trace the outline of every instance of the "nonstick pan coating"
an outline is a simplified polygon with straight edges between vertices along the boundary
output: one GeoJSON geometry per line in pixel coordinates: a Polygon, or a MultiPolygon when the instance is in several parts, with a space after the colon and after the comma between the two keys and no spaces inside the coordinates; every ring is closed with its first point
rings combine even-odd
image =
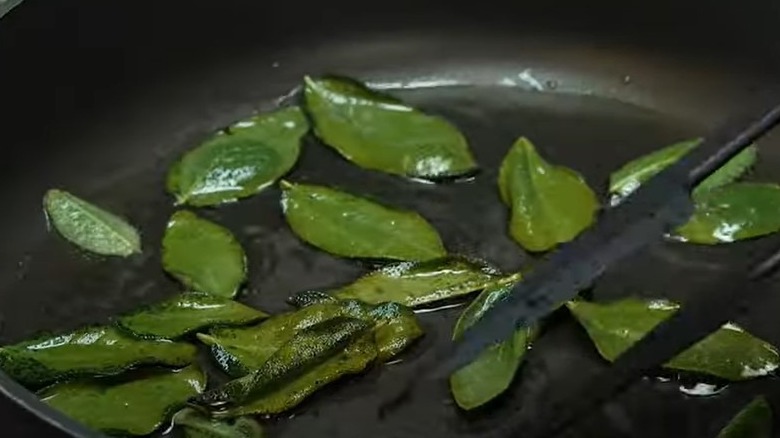
{"type": "MultiPolygon", "coordinates": [[[[216,130],[255,111],[271,108],[308,74],[340,73],[396,90],[397,95],[454,121],[468,136],[483,170],[473,182],[440,186],[424,185],[358,169],[310,138],[292,179],[332,184],[422,212],[440,230],[449,250],[486,257],[507,270],[532,262],[506,235],[506,214],[494,189],[498,164],[515,136],[527,135],[554,161],[577,169],[603,194],[608,173],[629,159],[679,139],[704,134],[709,126],[753,99],[779,95],[777,51],[766,37],[780,18],[771,2],[745,2],[711,11],[706,20],[696,19],[700,4],[620,7],[605,4],[501,5],[482,2],[478,5],[395,2],[386,9],[343,1],[306,5],[245,2],[144,4],[137,2],[53,2],[28,0],[0,21],[0,114],[3,125],[0,196],[6,206],[0,219],[0,343],[15,342],[42,330],[62,330],[97,322],[175,294],[179,287],[161,272],[157,247],[173,203],[163,190],[164,173],[177,156],[216,130]],[[85,256],[47,231],[39,200],[49,187],[62,187],[127,216],[143,230],[145,254],[126,261],[85,256]],[[750,24],[737,25],[738,18],[751,18],[750,24]]],[[[422,383],[406,406],[381,419],[376,408],[384,396],[409,375],[430,344],[448,340],[458,309],[421,315],[427,337],[398,363],[333,386],[267,427],[268,437],[358,437],[475,436],[515,413],[526,424],[554,414],[545,403],[553,396],[565,395],[589,373],[606,367],[578,326],[563,314],[554,315],[545,336],[535,345],[512,390],[484,410],[467,415],[457,412],[443,383],[422,383]]],[[[315,250],[298,241],[285,225],[278,204],[279,192],[272,188],[253,198],[203,213],[233,230],[249,253],[250,279],[243,301],[275,313],[287,309],[283,298],[295,291],[339,284],[356,277],[365,267],[315,250]]],[[[780,385],[774,378],[732,385],[713,398],[682,395],[676,383],[646,379],[571,432],[570,436],[711,437],[750,396],[763,392],[780,407],[780,385]]],[[[697,284],[750,255],[759,255],[780,241],[772,238],[715,249],[664,243],[624,263],[601,280],[592,294],[603,299],[633,294],[682,298],[697,284]]],[[[777,296],[740,321],[755,334],[780,346],[775,314],[780,308],[780,285],[777,296]]],[[[761,142],[761,157],[753,178],[780,182],[780,142],[776,134],[761,142]]],[[[43,436],[54,430],[28,424],[31,419],[3,402],[0,415],[11,436],[43,436]]]]}

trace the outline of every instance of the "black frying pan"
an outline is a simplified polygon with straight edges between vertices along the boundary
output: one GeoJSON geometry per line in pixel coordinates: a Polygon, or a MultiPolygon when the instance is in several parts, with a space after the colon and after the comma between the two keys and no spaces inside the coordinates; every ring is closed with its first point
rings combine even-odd
{"type": "MultiPolygon", "coordinates": [[[[773,1],[612,3],[562,0],[554,3],[484,1],[460,5],[451,2],[402,0],[369,3],[345,0],[315,2],[27,0],[0,20],[0,148],[0,194],[5,206],[0,222],[0,343],[15,342],[42,330],[65,330],[111,317],[176,293],[179,287],[162,274],[157,247],[173,202],[163,191],[164,173],[176,157],[215,130],[258,110],[271,108],[307,74],[340,73],[389,89],[427,110],[444,115],[465,130],[483,170],[473,183],[441,186],[422,185],[359,169],[310,139],[291,179],[336,185],[420,211],[437,226],[450,250],[484,257],[509,270],[531,260],[506,235],[506,215],[494,187],[498,164],[515,136],[528,135],[553,161],[575,168],[603,192],[609,172],[631,158],[682,138],[696,136],[742,105],[780,90],[779,4],[773,1]],[[63,187],[130,218],[144,233],[145,254],[127,261],[86,257],[47,231],[39,202],[48,187],[63,187]]],[[[545,401],[563,396],[585,373],[606,367],[575,323],[565,316],[554,316],[510,391],[481,411],[464,416],[451,402],[445,385],[428,384],[416,391],[408,404],[382,419],[375,409],[434,343],[448,341],[457,309],[422,315],[428,336],[398,364],[332,386],[285,417],[266,423],[269,437],[429,437],[476,436],[513,414],[526,425],[552,415],[545,401]]],[[[231,228],[246,248],[250,262],[250,282],[241,300],[272,312],[285,310],[284,298],[291,292],[342,283],[361,273],[362,266],[311,249],[291,235],[278,208],[279,192],[272,188],[253,198],[204,213],[231,228]]],[[[780,382],[770,379],[733,385],[712,398],[688,397],[679,391],[677,382],[642,381],[568,432],[571,437],[712,437],[742,404],[759,392],[780,408],[780,382]]],[[[622,263],[599,282],[592,294],[603,299],[631,294],[685,298],[686,292],[739,259],[766,251],[780,242],[772,237],[714,249],[664,243],[622,263]]],[[[4,400],[0,402],[3,436],[47,436],[69,432],[70,424],[60,424],[29,395],[0,376],[0,391],[25,405],[27,412],[4,400]]],[[[780,346],[780,284],[774,298],[740,321],[755,334],[780,346]]],[[[756,178],[780,182],[780,142],[776,134],[763,140],[756,178]]],[[[0,12],[17,1],[0,0],[0,12]]]]}

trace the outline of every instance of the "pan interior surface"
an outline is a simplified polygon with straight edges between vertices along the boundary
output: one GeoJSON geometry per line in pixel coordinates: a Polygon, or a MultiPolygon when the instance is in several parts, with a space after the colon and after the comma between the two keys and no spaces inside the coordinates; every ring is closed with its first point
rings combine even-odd
{"type": "MultiPolygon", "coordinates": [[[[6,181],[0,191],[15,207],[3,221],[7,243],[0,253],[0,343],[15,342],[41,331],[58,331],[106,321],[111,317],[176,294],[181,288],[161,271],[159,244],[166,222],[175,209],[163,186],[166,171],[179,155],[230,122],[297,98],[287,95],[305,74],[339,73],[362,79],[432,113],[446,117],[466,134],[481,168],[473,181],[429,185],[359,169],[309,135],[300,160],[288,180],[330,185],[419,212],[436,226],[450,252],[481,257],[508,271],[530,265],[535,260],[507,236],[507,212],[499,198],[496,183],[499,164],[516,137],[528,136],[548,160],[578,170],[604,202],[609,174],[630,159],[677,141],[705,134],[708,125],[751,96],[766,79],[761,73],[713,69],[703,62],[642,56],[619,47],[587,50],[572,42],[495,39],[454,34],[424,37],[414,34],[330,42],[312,53],[239,53],[203,68],[144,76],[136,86],[95,99],[94,106],[58,120],[43,120],[48,132],[28,138],[29,147],[57,142],[33,173],[6,164],[6,181]],[[143,233],[144,254],[127,259],[108,259],[85,255],[48,231],[40,206],[41,196],[50,186],[66,189],[129,218],[143,233]]],[[[421,381],[410,400],[391,415],[380,417],[378,407],[400,382],[413,378],[414,366],[436,342],[448,342],[460,308],[419,314],[426,332],[424,340],[402,357],[402,361],[332,385],[292,411],[266,423],[268,437],[473,436],[514,415],[524,425],[554,415],[546,401],[565,395],[586,376],[607,367],[575,322],[565,312],[554,314],[508,392],[477,412],[460,413],[443,382],[421,381]]],[[[197,212],[231,229],[247,251],[250,281],[239,300],[273,313],[289,310],[284,300],[294,292],[345,284],[367,270],[364,265],[320,252],[297,239],[286,225],[279,205],[280,192],[275,186],[245,201],[197,212]]],[[[678,379],[664,382],[648,378],[614,401],[570,436],[713,436],[748,394],[763,393],[778,401],[780,388],[775,380],[739,383],[712,397],[691,397],[680,392],[678,379]]],[[[629,295],[682,299],[702,281],[739,260],[770,248],[780,240],[770,238],[713,249],[665,242],[625,262],[598,282],[592,294],[599,300],[629,295]]],[[[780,182],[780,149],[775,135],[760,143],[761,160],[750,178],[780,182]]],[[[745,319],[747,329],[778,346],[780,342],[771,310],[780,308],[780,297],[745,319]]]]}

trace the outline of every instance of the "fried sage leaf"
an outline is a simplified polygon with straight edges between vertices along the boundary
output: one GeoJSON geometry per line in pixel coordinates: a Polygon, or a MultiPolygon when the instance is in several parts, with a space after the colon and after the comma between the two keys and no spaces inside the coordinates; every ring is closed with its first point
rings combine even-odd
{"type": "MultiPolygon", "coordinates": [[[[661,171],[681,158],[701,143],[701,139],[692,139],[676,143],[636,159],[626,164],[610,176],[609,192],[614,196],[612,202],[614,204],[635,190],[642,184],[661,171]]],[[[701,192],[725,185],[734,181],[747,171],[755,162],[757,158],[757,149],[754,145],[744,150],[703,181],[697,186],[696,191],[701,192]]]]}
{"type": "Polygon", "coordinates": [[[423,305],[464,295],[480,290],[500,280],[501,276],[499,272],[485,264],[460,258],[447,258],[417,263],[403,262],[389,265],[364,276],[353,283],[329,292],[334,296],[341,299],[355,299],[370,303],[395,302],[411,307],[423,305]]]}
{"type": "Polygon", "coordinates": [[[233,420],[228,419],[222,420],[210,418],[203,413],[192,408],[186,408],[176,414],[173,418],[173,424],[184,429],[184,434],[186,438],[261,438],[265,435],[259,423],[251,417],[240,417],[233,420]]]}
{"type": "Polygon", "coordinates": [[[179,205],[208,206],[232,201],[255,194],[271,184],[290,170],[298,159],[301,139],[309,129],[305,114],[297,107],[289,107],[265,114],[261,114],[237,123],[218,133],[196,148],[186,153],[170,170],[167,180],[168,191],[175,196],[179,205]]]}
{"type": "MultiPolygon", "coordinates": [[[[733,381],[744,380],[767,375],[780,366],[780,356],[776,348],[764,341],[751,335],[734,324],[727,324],[718,330],[669,361],[664,367],[672,369],[711,375],[733,381]]],[[[609,361],[613,361],[632,345],[641,339],[657,325],[678,311],[679,305],[665,300],[646,301],[633,298],[630,298],[604,304],[575,301],[567,303],[568,308],[584,327],[593,341],[600,354],[609,361]]]]}
{"type": "Polygon", "coordinates": [[[158,372],[150,376],[114,384],[97,381],[70,382],[54,386],[43,391],[40,395],[42,401],[80,422],[90,427],[107,433],[119,435],[147,435],[159,428],[171,413],[192,397],[203,391],[206,385],[206,377],[197,367],[191,366],[181,370],[158,372]]]}
{"type": "Polygon", "coordinates": [[[512,147],[501,165],[498,182],[501,198],[510,209],[511,215],[509,230],[512,237],[526,249],[535,252],[549,250],[557,245],[571,240],[594,222],[599,205],[596,196],[579,174],[567,168],[549,164],[540,156],[531,142],[525,138],[519,138],[512,147]]]}
{"type": "Polygon", "coordinates": [[[160,340],[142,340],[125,335],[114,327],[90,327],[61,335],[41,337],[36,339],[0,348],[0,367],[16,380],[27,386],[38,387],[71,377],[113,375],[137,365],[157,364],[173,366],[183,366],[189,364],[195,359],[196,348],[190,344],[160,340]]]}
{"type": "Polygon", "coordinates": [[[340,300],[324,292],[312,291],[305,291],[295,295],[288,300],[292,304],[298,307],[305,307],[324,303],[337,304],[341,309],[341,315],[372,321],[375,323],[374,330],[374,335],[378,350],[378,356],[381,361],[389,360],[404,350],[423,334],[422,330],[413,311],[409,307],[393,302],[387,302],[376,305],[369,304],[358,300],[340,300]]]}
{"type": "Polygon", "coordinates": [[[425,219],[415,212],[395,209],[381,205],[360,197],[326,187],[291,183],[282,180],[281,186],[283,190],[282,205],[287,221],[294,232],[303,240],[327,252],[344,257],[417,261],[434,259],[447,255],[437,231],[425,219]]]}
{"type": "Polygon", "coordinates": [[[312,118],[317,136],[347,159],[364,168],[404,176],[427,179],[438,179],[466,174],[475,171],[477,166],[466,140],[457,128],[442,118],[423,113],[389,96],[375,92],[354,81],[334,78],[314,79],[306,77],[304,93],[307,109],[312,118]]]}
{"type": "Polygon", "coordinates": [[[125,256],[141,252],[141,246],[140,235],[136,229],[122,218],[85,201],[67,192],[51,188],[44,197],[44,206],[48,219],[55,229],[65,238],[74,244],[88,251],[102,255],[125,256]]]}
{"type": "Polygon", "coordinates": [[[211,348],[218,365],[228,374],[234,377],[240,377],[258,369],[280,348],[300,331],[333,318],[340,317],[349,317],[371,322],[380,360],[388,360],[402,351],[420,337],[423,333],[415,315],[410,309],[395,303],[385,303],[375,306],[352,300],[338,300],[325,296],[329,299],[311,304],[297,311],[273,316],[260,324],[253,327],[214,329],[208,335],[198,334],[199,339],[211,348]]]}
{"type": "Polygon", "coordinates": [[[134,335],[139,337],[175,339],[193,331],[212,326],[228,326],[248,324],[266,318],[268,314],[229,299],[201,292],[187,292],[163,302],[122,317],[118,319],[117,324],[134,335]]]}
{"type": "MultiPolygon", "coordinates": [[[[535,330],[523,328],[516,331],[512,337],[485,350],[475,361],[453,373],[450,377],[450,388],[454,398],[459,407],[468,410],[479,407],[504,392],[510,385],[532,341],[535,330]]],[[[464,311],[458,321],[454,330],[453,339],[457,339],[472,325],[483,316],[487,310],[511,292],[513,284],[489,288],[483,291],[464,311]]]]}
{"type": "Polygon", "coordinates": [[[170,218],[162,243],[162,260],[164,269],[187,287],[197,291],[228,298],[234,297],[246,276],[246,263],[244,251],[233,235],[225,228],[201,218],[188,211],[178,211],[170,218]]]}
{"type": "Polygon", "coordinates": [[[729,424],[720,431],[717,438],[771,438],[773,426],[773,415],[771,407],[764,396],[757,397],[747,405],[731,420],[729,424]]]}
{"type": "Polygon", "coordinates": [[[238,416],[257,412],[251,408],[253,401],[264,396],[297,379],[324,362],[346,349],[349,345],[371,331],[373,324],[363,320],[345,317],[336,317],[311,326],[299,331],[268,358],[258,370],[198,396],[194,402],[219,411],[214,413],[218,416],[238,416]]]}
{"type": "Polygon", "coordinates": [[[701,244],[711,244],[728,243],[740,240],[754,238],[780,231],[780,186],[775,184],[753,183],[734,183],[722,187],[694,194],[695,210],[693,217],[684,225],[677,230],[674,237],[682,241],[701,244]]]}

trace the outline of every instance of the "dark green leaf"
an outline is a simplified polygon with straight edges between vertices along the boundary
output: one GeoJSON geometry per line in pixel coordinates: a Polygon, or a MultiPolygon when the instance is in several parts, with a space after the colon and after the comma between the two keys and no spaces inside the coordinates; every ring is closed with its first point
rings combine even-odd
{"type": "Polygon", "coordinates": [[[219,415],[236,416],[253,413],[241,407],[247,402],[261,397],[302,376],[311,370],[344,350],[349,345],[371,330],[374,324],[363,320],[345,317],[336,317],[300,330],[287,342],[274,352],[260,368],[252,373],[238,379],[231,381],[217,389],[211,390],[197,397],[196,401],[202,405],[222,411],[219,415]]]}
{"type": "MultiPolygon", "coordinates": [[[[611,175],[609,191],[614,195],[612,202],[616,203],[665,168],[677,161],[701,143],[701,139],[691,139],[674,144],[629,162],[611,175]]],[[[758,149],[752,145],[733,158],[718,170],[703,181],[696,187],[696,192],[701,192],[725,185],[734,181],[746,172],[756,162],[758,149]]]]}
{"type": "Polygon", "coordinates": [[[120,327],[139,337],[174,339],[196,330],[212,326],[227,326],[247,324],[268,317],[266,313],[225,298],[200,292],[189,292],[180,295],[161,303],[120,318],[117,322],[120,327]]]}
{"type": "Polygon", "coordinates": [[[773,426],[773,415],[771,407],[768,402],[763,396],[759,396],[743,408],[719,434],[717,438],[771,438],[773,426]]]}
{"type": "Polygon", "coordinates": [[[726,186],[695,194],[694,198],[696,209],[694,214],[687,224],[678,229],[674,237],[682,241],[701,244],[710,244],[727,243],[757,237],[780,231],[780,186],[773,184],[747,183],[734,183],[726,186]]]}
{"type": "MultiPolygon", "coordinates": [[[[452,374],[450,378],[450,388],[457,404],[463,409],[469,410],[481,406],[502,393],[509,387],[529,347],[534,335],[534,329],[523,328],[516,331],[513,337],[484,350],[475,361],[452,374]]],[[[454,330],[453,339],[458,339],[470,327],[483,316],[487,310],[510,293],[514,284],[510,284],[485,289],[466,309],[461,315],[454,330]]]]}
{"type": "Polygon", "coordinates": [[[189,344],[160,340],[143,340],[124,335],[113,327],[91,327],[61,335],[44,337],[0,348],[0,367],[16,380],[25,385],[32,386],[40,386],[78,376],[95,376],[116,374],[137,365],[156,364],[175,366],[185,366],[194,360],[196,351],[195,347],[189,344]]]}
{"type": "Polygon", "coordinates": [[[366,369],[374,360],[377,356],[377,349],[369,334],[359,338],[349,344],[341,350],[335,351],[322,363],[313,367],[298,377],[271,388],[251,400],[244,405],[218,413],[217,415],[234,417],[239,415],[258,414],[268,415],[281,413],[298,405],[309,396],[321,388],[347,375],[360,373],[366,369]]]}
{"type": "Polygon", "coordinates": [[[244,252],[240,244],[226,228],[200,218],[190,211],[176,211],[169,221],[162,245],[162,261],[165,270],[190,289],[227,298],[233,298],[246,277],[246,262],[244,252]]]}
{"type": "Polygon", "coordinates": [[[477,166],[464,136],[452,124],[441,118],[425,114],[406,105],[391,97],[377,93],[354,81],[329,78],[317,80],[305,77],[305,98],[308,111],[312,118],[317,136],[347,159],[362,167],[408,177],[435,179],[457,176],[473,172],[477,166]]]}
{"type": "Polygon", "coordinates": [[[353,195],[326,187],[301,184],[294,184],[282,181],[281,185],[283,190],[282,207],[290,227],[300,238],[317,247],[333,254],[345,257],[417,261],[434,259],[447,255],[437,231],[423,218],[415,212],[390,208],[353,195]]]}
{"type": "Polygon", "coordinates": [[[340,299],[356,299],[370,303],[395,302],[411,307],[423,305],[460,296],[481,290],[490,285],[502,280],[500,273],[494,269],[484,264],[460,258],[447,258],[418,263],[406,262],[389,265],[362,277],[353,283],[330,292],[334,296],[340,299]]]}
{"type": "MultiPolygon", "coordinates": [[[[772,345],[751,335],[733,324],[726,324],[720,329],[669,361],[664,367],[671,369],[707,374],[733,381],[749,379],[769,374],[780,366],[780,355],[772,345]]],[[[583,301],[574,301],[567,303],[569,309],[584,327],[595,344],[600,354],[609,361],[613,361],[632,345],[641,339],[657,325],[676,312],[680,305],[663,300],[645,301],[633,298],[629,298],[605,304],[590,303],[583,301]]]]}
{"type": "Polygon", "coordinates": [[[40,395],[42,401],[89,427],[113,434],[146,435],[159,428],[172,412],[192,397],[203,391],[206,385],[206,377],[197,367],[193,366],[181,370],[160,372],[140,379],[116,384],[94,381],[73,382],[61,384],[44,390],[40,395]]]}
{"type": "Polygon", "coordinates": [[[178,426],[182,427],[186,438],[261,438],[265,435],[259,423],[251,417],[240,417],[233,420],[228,419],[222,420],[210,418],[203,413],[191,408],[186,408],[176,414],[173,418],[173,423],[178,426]]]}
{"type": "Polygon", "coordinates": [[[49,221],[58,232],[69,241],[86,250],[98,254],[120,256],[128,256],[132,254],[141,252],[140,236],[137,230],[123,219],[81,199],[67,192],[55,189],[47,191],[44,200],[44,205],[49,221]]]}
{"type": "Polygon", "coordinates": [[[353,300],[331,300],[313,303],[297,311],[273,316],[262,323],[253,327],[212,330],[209,335],[199,334],[199,339],[210,346],[217,362],[224,371],[234,377],[240,377],[258,369],[284,344],[294,337],[299,331],[336,317],[348,317],[360,319],[374,324],[373,330],[380,360],[388,360],[410,345],[423,334],[416,317],[410,309],[394,303],[386,303],[376,306],[370,305],[353,300]]]}
{"type": "Polygon", "coordinates": [[[594,222],[599,205],[596,196],[580,175],[570,169],[549,164],[538,153],[530,141],[525,138],[519,138],[512,147],[501,165],[498,182],[502,200],[511,209],[510,233],[516,241],[529,251],[544,251],[571,240],[594,222]]]}
{"type": "Polygon", "coordinates": [[[265,114],[261,114],[237,123],[215,135],[198,147],[188,152],[172,167],[167,180],[168,191],[176,196],[177,203],[198,206],[214,205],[253,195],[271,184],[290,170],[297,160],[300,150],[300,140],[308,130],[308,123],[302,111],[297,107],[289,107],[265,114]]]}

